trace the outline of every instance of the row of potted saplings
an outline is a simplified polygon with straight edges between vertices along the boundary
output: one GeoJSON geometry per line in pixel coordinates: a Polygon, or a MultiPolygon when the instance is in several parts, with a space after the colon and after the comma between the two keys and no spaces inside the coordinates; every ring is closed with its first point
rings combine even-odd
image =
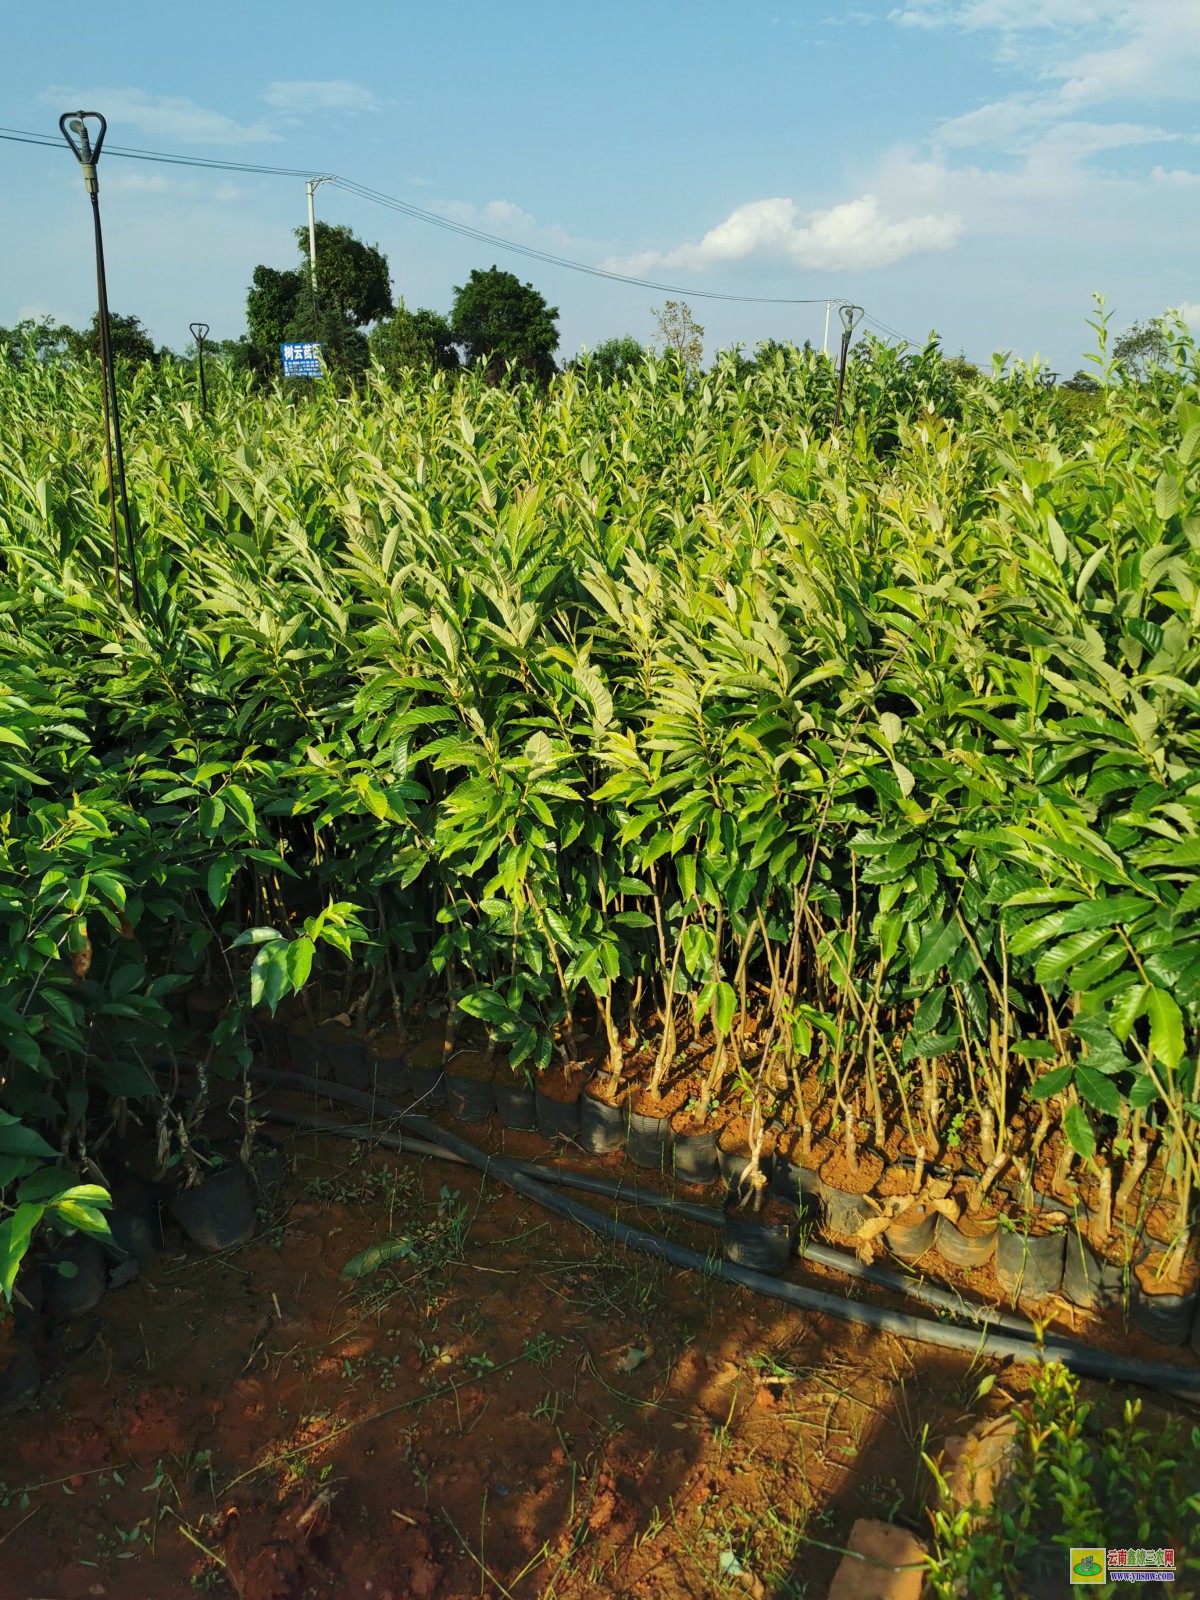
{"type": "Polygon", "coordinates": [[[885,1194],[877,1201],[869,1192],[871,1168],[848,1181],[840,1154],[816,1170],[802,1162],[796,1130],[755,1128],[753,1111],[748,1139],[712,1125],[695,1132],[672,1125],[684,1119],[646,1110],[646,1097],[616,1104],[605,1098],[600,1077],[557,1070],[530,1077],[482,1051],[466,1048],[447,1053],[442,1035],[412,1044],[369,1044],[346,1027],[313,1028],[302,1018],[293,1023],[258,1022],[266,1058],[387,1099],[424,1111],[446,1107],[461,1122],[483,1122],[495,1112],[505,1127],[571,1140],[595,1156],[623,1152],[638,1167],[661,1171],[672,1167],[679,1180],[700,1186],[723,1180],[728,1187],[726,1254],[760,1270],[781,1272],[795,1246],[801,1217],[822,1221],[827,1232],[869,1254],[880,1236],[896,1258],[928,1268],[934,1253],[961,1271],[990,1266],[1001,1291],[1015,1302],[1038,1302],[1060,1294],[1077,1307],[1097,1313],[1125,1309],[1135,1327],[1158,1342],[1200,1349],[1200,1275],[1184,1282],[1163,1276],[1172,1241],[1156,1235],[1153,1219],[1115,1227],[1106,1243],[1097,1240],[1089,1207],[1026,1190],[1019,1194],[999,1183],[991,1189],[997,1205],[970,1205],[947,1179],[931,1180],[912,1163],[888,1169],[873,1155],[885,1194]]]}

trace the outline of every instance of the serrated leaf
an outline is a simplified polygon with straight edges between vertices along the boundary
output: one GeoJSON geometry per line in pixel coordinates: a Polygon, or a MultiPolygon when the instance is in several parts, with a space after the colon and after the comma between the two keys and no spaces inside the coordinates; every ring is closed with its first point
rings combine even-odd
{"type": "Polygon", "coordinates": [[[1160,988],[1151,988],[1147,994],[1145,1011],[1150,1023],[1150,1044],[1156,1058],[1165,1063],[1171,1071],[1177,1069],[1184,1053],[1184,1028],[1182,1012],[1173,997],[1160,988]]]}
{"type": "Polygon", "coordinates": [[[1030,1090],[1031,1098],[1040,1101],[1050,1098],[1064,1090],[1071,1082],[1075,1069],[1068,1064],[1053,1069],[1039,1077],[1030,1090]]]}
{"type": "Polygon", "coordinates": [[[917,954],[910,967],[910,977],[914,980],[932,976],[942,970],[962,944],[963,935],[956,921],[951,920],[943,926],[929,930],[922,939],[917,954]]]}
{"type": "Polygon", "coordinates": [[[1075,1070],[1075,1084],[1080,1095],[1092,1108],[1110,1115],[1118,1115],[1121,1105],[1121,1097],[1112,1080],[1082,1063],[1077,1063],[1075,1070]]]}
{"type": "Polygon", "coordinates": [[[1064,1113],[1063,1124],[1064,1135],[1074,1151],[1085,1160],[1094,1160],[1096,1146],[1094,1134],[1083,1108],[1076,1104],[1071,1104],[1064,1113]]]}

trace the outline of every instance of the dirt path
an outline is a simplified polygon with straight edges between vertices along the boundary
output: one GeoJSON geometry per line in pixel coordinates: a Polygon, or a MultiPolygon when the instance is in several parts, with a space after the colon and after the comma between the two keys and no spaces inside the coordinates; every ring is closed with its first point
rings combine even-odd
{"type": "MultiPolygon", "coordinates": [[[[868,1514],[925,1530],[923,1452],[1012,1404],[1024,1385],[1021,1369],[1006,1369],[981,1401],[983,1369],[959,1358],[792,1311],[602,1243],[466,1169],[373,1153],[329,1136],[288,1140],[294,1163],[278,1213],[251,1244],[220,1259],[185,1255],[178,1240],[143,1276],[41,1347],[45,1383],[35,1408],[5,1422],[0,1437],[0,1600],[147,1600],[209,1592],[263,1600],[359,1597],[428,1600],[577,1600],[596,1594],[670,1600],[728,1594],[823,1599],[854,1518],[868,1514]],[[341,1277],[346,1262],[370,1245],[405,1237],[413,1248],[355,1283],[341,1277]]],[[[492,1135],[517,1157],[547,1152],[538,1135],[492,1135]]],[[[668,1223],[663,1232],[708,1250],[702,1230],[668,1223]]]]}

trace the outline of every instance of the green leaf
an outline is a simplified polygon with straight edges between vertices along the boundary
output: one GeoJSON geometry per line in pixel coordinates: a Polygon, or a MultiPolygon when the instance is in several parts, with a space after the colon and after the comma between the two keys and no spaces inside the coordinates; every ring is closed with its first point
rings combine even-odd
{"type": "Polygon", "coordinates": [[[728,1035],[737,1007],[737,995],[731,985],[724,981],[717,983],[714,1007],[714,1021],[718,1033],[723,1036],[728,1035]]]}
{"type": "Polygon", "coordinates": [[[1159,1091],[1150,1073],[1144,1072],[1135,1079],[1129,1094],[1129,1102],[1132,1107],[1144,1110],[1153,1105],[1159,1098],[1159,1091]]]}
{"type": "Polygon", "coordinates": [[[215,837],[219,830],[225,814],[225,804],[218,796],[207,796],[200,802],[199,813],[199,822],[201,830],[209,839],[215,837]]]}
{"type": "Polygon", "coordinates": [[[7,1301],[11,1304],[13,1286],[19,1266],[28,1249],[31,1235],[44,1214],[44,1209],[41,1205],[25,1203],[18,1206],[12,1216],[0,1221],[0,1287],[7,1301]]]}
{"type": "Polygon", "coordinates": [[[47,1208],[53,1212],[59,1220],[90,1234],[108,1235],[110,1231],[108,1221],[100,1210],[95,1207],[60,1198],[50,1203],[47,1208]]]}
{"type": "Polygon", "coordinates": [[[943,969],[963,943],[963,935],[956,920],[950,920],[943,926],[929,930],[922,939],[916,956],[909,970],[910,979],[917,980],[934,975],[943,969]]]}
{"type": "Polygon", "coordinates": [[[0,1155],[28,1157],[36,1157],[53,1161],[57,1159],[58,1153],[38,1132],[20,1123],[11,1123],[0,1127],[0,1155]]]}
{"type": "Polygon", "coordinates": [[[1093,953],[1106,942],[1109,932],[1105,929],[1095,930],[1085,930],[1071,934],[1040,957],[1035,970],[1036,981],[1047,988],[1056,988],[1072,969],[1093,953]]]}
{"type": "Polygon", "coordinates": [[[1182,497],[1182,482],[1180,478],[1164,470],[1160,475],[1155,487],[1155,510],[1158,517],[1165,521],[1176,515],[1180,508],[1182,497]]]}
{"type": "Polygon", "coordinates": [[[1073,1104],[1066,1109],[1063,1120],[1063,1128],[1066,1139],[1076,1153],[1088,1161],[1094,1159],[1096,1147],[1094,1133],[1085,1113],[1079,1104],[1073,1104]]]}
{"type": "Polygon", "coordinates": [[[1064,1090],[1070,1083],[1075,1069],[1068,1064],[1051,1070],[1038,1078],[1030,1089],[1031,1098],[1039,1101],[1051,1098],[1064,1090]]]}
{"type": "Polygon", "coordinates": [[[1150,1044],[1156,1058],[1164,1062],[1171,1071],[1177,1070],[1184,1053],[1184,1030],[1182,1012],[1173,997],[1161,989],[1151,987],[1146,998],[1146,1013],[1150,1023],[1150,1044]]]}
{"type": "Polygon", "coordinates": [[[1078,1063],[1075,1069],[1075,1081],[1079,1094],[1093,1109],[1115,1116],[1120,1112],[1122,1098],[1112,1080],[1084,1064],[1078,1063]]]}
{"type": "Polygon", "coordinates": [[[414,1253],[411,1241],[405,1238],[383,1242],[369,1247],[350,1260],[342,1269],[342,1278],[355,1280],[372,1274],[389,1261],[411,1257],[414,1253]]]}
{"type": "Polygon", "coordinates": [[[214,908],[220,909],[227,897],[229,888],[236,873],[238,865],[235,859],[229,856],[221,856],[211,864],[207,875],[206,886],[208,896],[214,908]]]}

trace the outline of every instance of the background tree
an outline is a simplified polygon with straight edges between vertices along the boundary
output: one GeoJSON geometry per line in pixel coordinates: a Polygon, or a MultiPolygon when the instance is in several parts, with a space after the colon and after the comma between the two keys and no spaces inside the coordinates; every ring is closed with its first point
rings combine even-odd
{"type": "Polygon", "coordinates": [[[1098,380],[1083,369],[1077,369],[1073,376],[1061,384],[1062,389],[1073,392],[1093,395],[1099,392],[1101,386],[1098,380]]]}
{"type": "MultiPolygon", "coordinates": [[[[149,363],[156,364],[170,351],[158,348],[137,315],[125,316],[109,313],[110,341],[114,359],[135,364],[149,363]]],[[[87,327],[81,330],[65,328],[61,330],[63,337],[66,356],[75,361],[100,358],[101,348],[98,312],[87,327]]]]}
{"type": "Polygon", "coordinates": [[[486,361],[489,381],[499,381],[509,363],[514,363],[521,374],[546,382],[555,371],[554,354],[558,346],[557,308],[548,306],[542,295],[529,284],[522,285],[515,275],[493,267],[487,271],[473,270],[466,285],[455,288],[450,324],[454,342],[464,348],[469,361],[486,361]]]}
{"type": "Polygon", "coordinates": [[[0,327],[0,347],[13,365],[20,367],[27,361],[48,362],[67,356],[69,339],[76,332],[67,325],[58,325],[51,316],[40,319],[22,319],[10,329],[0,327]]]}
{"type": "MultiPolygon", "coordinates": [[[[628,381],[635,369],[645,362],[647,352],[638,340],[629,334],[622,336],[614,336],[602,342],[586,356],[586,362],[593,375],[606,385],[616,382],[628,381]]],[[[582,367],[585,362],[581,359],[577,364],[582,367]]]]}
{"type": "Polygon", "coordinates": [[[408,310],[401,301],[390,319],[378,323],[370,335],[370,350],[389,377],[396,379],[415,372],[446,371],[456,369],[460,363],[448,318],[430,309],[408,310]]]}
{"type": "Polygon", "coordinates": [[[278,372],[279,345],[288,338],[288,330],[297,318],[305,288],[305,279],[299,269],[280,270],[264,265],[255,266],[247,299],[247,322],[250,343],[256,356],[256,364],[264,376],[278,372]]]}
{"type": "Polygon", "coordinates": [[[687,302],[668,300],[661,309],[651,308],[656,321],[656,332],[665,354],[674,354],[684,368],[698,368],[702,360],[704,327],[696,323],[687,302]]]}
{"type": "Polygon", "coordinates": [[[1153,366],[1166,366],[1169,362],[1171,347],[1162,318],[1158,318],[1143,322],[1136,322],[1116,339],[1113,346],[1113,355],[1135,382],[1145,383],[1153,366]]]}
{"type": "Polygon", "coordinates": [[[309,237],[305,227],[295,229],[302,265],[282,270],[263,265],[255,267],[247,300],[247,320],[255,367],[261,377],[270,378],[279,372],[281,342],[320,342],[330,371],[359,377],[366,369],[370,353],[362,327],[392,312],[390,275],[387,260],[377,246],[364,244],[345,226],[316,223],[317,280],[315,293],[308,259],[309,237]]]}
{"type": "MultiPolygon", "coordinates": [[[[316,292],[319,303],[335,310],[352,326],[360,328],[391,315],[393,307],[389,266],[386,257],[377,245],[368,245],[357,239],[348,226],[317,222],[315,227],[316,247],[316,292]]],[[[307,264],[310,237],[305,226],[294,230],[300,251],[307,264]]],[[[306,264],[301,271],[305,283],[310,283],[309,269],[306,264]]]]}

